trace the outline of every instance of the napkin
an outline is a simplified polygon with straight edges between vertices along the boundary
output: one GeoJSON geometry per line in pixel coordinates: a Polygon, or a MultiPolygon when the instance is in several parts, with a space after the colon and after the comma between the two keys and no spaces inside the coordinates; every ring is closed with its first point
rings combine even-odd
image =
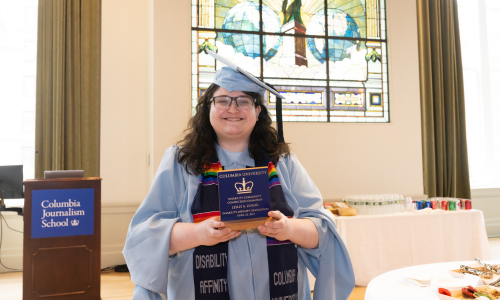
{"type": "Polygon", "coordinates": [[[405,276],[403,278],[406,284],[423,287],[429,286],[433,277],[432,275],[422,274],[413,274],[405,276]]]}
{"type": "Polygon", "coordinates": [[[467,274],[462,278],[436,278],[431,280],[430,285],[432,291],[438,294],[438,288],[445,288],[449,290],[453,290],[460,289],[469,285],[473,287],[484,285],[480,277],[471,274],[467,274]]]}

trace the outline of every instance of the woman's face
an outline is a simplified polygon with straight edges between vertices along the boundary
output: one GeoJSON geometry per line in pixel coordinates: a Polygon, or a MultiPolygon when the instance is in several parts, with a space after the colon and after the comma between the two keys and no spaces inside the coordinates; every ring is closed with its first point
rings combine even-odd
{"type": "MultiPolygon", "coordinates": [[[[248,140],[253,129],[256,123],[261,110],[260,106],[255,107],[255,104],[248,109],[240,109],[233,100],[229,108],[223,108],[215,107],[213,100],[210,106],[210,122],[216,133],[219,140],[231,141],[229,140],[239,141],[248,140]]],[[[249,96],[241,91],[235,91],[229,92],[221,87],[214,93],[213,97],[220,96],[228,96],[232,97],[243,96],[249,96]]]]}

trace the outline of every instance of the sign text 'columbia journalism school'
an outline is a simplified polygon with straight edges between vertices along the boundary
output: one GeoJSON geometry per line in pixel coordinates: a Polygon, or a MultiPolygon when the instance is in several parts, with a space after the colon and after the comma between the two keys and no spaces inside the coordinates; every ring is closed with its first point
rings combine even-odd
{"type": "Polygon", "coordinates": [[[84,188],[82,189],[67,189],[45,190],[33,190],[32,195],[32,223],[31,238],[58,237],[67,236],[90,235],[94,234],[94,188],[84,188]]]}

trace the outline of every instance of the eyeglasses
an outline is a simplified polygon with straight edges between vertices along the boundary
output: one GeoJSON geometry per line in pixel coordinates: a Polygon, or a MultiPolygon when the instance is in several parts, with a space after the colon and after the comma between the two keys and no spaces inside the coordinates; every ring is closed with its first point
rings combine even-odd
{"type": "Polygon", "coordinates": [[[233,101],[235,101],[238,108],[241,109],[250,109],[256,101],[255,99],[249,96],[240,96],[236,97],[224,96],[217,96],[210,99],[210,102],[214,102],[215,107],[223,109],[222,108],[226,109],[230,107],[233,101]]]}

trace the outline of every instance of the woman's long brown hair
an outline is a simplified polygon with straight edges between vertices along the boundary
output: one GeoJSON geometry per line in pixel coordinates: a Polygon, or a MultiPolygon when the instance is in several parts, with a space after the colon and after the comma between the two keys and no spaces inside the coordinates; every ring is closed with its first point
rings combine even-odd
{"type": "MultiPolygon", "coordinates": [[[[199,99],[196,108],[196,113],[190,120],[183,139],[178,142],[179,148],[178,162],[185,165],[185,168],[188,173],[197,175],[203,173],[205,165],[210,163],[210,158],[216,151],[215,144],[217,140],[216,134],[210,122],[210,100],[219,88],[218,84],[212,84],[203,94],[199,99]]],[[[278,142],[277,133],[276,129],[272,125],[272,119],[267,109],[263,104],[263,99],[259,94],[251,92],[243,92],[257,99],[255,105],[262,107],[255,126],[250,136],[249,147],[248,147],[250,156],[254,159],[263,159],[262,150],[267,152],[274,164],[276,164],[281,156],[287,156],[291,153],[288,144],[278,142]]]]}

